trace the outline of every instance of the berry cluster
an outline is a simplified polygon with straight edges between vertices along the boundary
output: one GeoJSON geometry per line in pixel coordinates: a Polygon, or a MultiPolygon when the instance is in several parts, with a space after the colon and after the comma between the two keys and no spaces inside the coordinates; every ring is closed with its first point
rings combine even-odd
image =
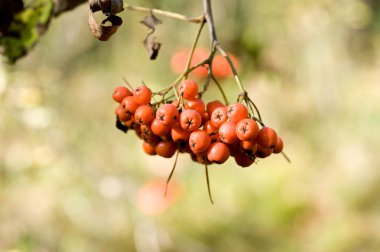
{"type": "Polygon", "coordinates": [[[207,165],[213,163],[222,164],[232,155],[239,166],[247,167],[254,163],[256,158],[264,158],[274,153],[281,153],[283,148],[283,141],[272,128],[267,127],[258,119],[249,113],[247,106],[240,102],[228,105],[217,100],[206,103],[200,98],[198,85],[194,80],[186,79],[180,83],[176,91],[177,99],[171,100],[163,99],[159,102],[151,102],[151,98],[155,95],[148,87],[144,85],[136,88],[132,91],[123,85],[114,89],[113,99],[120,104],[115,111],[118,128],[126,131],[130,129],[134,130],[139,138],[143,140],[143,150],[149,155],[157,155],[167,158],[172,157],[177,151],[181,153],[189,153],[194,161],[207,165]]]}

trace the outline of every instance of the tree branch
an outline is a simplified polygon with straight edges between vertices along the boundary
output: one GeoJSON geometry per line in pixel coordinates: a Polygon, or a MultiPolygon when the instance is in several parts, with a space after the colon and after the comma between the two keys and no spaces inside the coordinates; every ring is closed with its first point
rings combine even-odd
{"type": "Polygon", "coordinates": [[[87,0],[54,0],[54,11],[53,9],[54,16],[57,16],[64,12],[74,9],[74,8],[83,3],[88,2],[87,0]]]}

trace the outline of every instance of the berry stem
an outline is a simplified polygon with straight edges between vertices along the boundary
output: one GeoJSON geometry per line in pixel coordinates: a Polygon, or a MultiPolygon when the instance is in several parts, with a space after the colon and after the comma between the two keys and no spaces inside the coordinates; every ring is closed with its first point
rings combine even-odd
{"type": "Polygon", "coordinates": [[[291,163],[291,160],[290,159],[285,152],[281,152],[282,156],[285,158],[288,163],[291,163]]]}
{"type": "Polygon", "coordinates": [[[217,86],[219,90],[223,97],[225,104],[228,105],[229,103],[226,95],[223,89],[217,79],[212,75],[211,77],[217,86]]]}
{"type": "Polygon", "coordinates": [[[188,58],[185,70],[184,78],[188,78],[187,77],[189,73],[187,72],[190,68],[191,63],[194,52],[199,40],[199,38],[200,36],[206,21],[206,20],[203,16],[201,24],[199,28],[192,46],[189,57],[188,58]]]}
{"type": "Polygon", "coordinates": [[[132,11],[136,11],[148,13],[155,14],[172,18],[191,23],[195,23],[195,24],[203,22],[203,16],[195,17],[188,17],[184,15],[177,13],[168,11],[164,11],[159,9],[150,8],[139,6],[132,5],[128,4],[124,4],[123,6],[124,8],[132,11]]]}
{"type": "Polygon", "coordinates": [[[168,186],[170,181],[172,177],[176,167],[179,154],[179,151],[176,152],[175,160],[174,164],[170,173],[168,177],[166,182],[164,196],[166,197],[168,189],[168,186]]]}
{"type": "Polygon", "coordinates": [[[214,204],[212,197],[210,186],[209,177],[208,169],[208,165],[206,163],[205,168],[205,170],[207,185],[209,197],[211,203],[214,204]]]}
{"type": "Polygon", "coordinates": [[[246,92],[243,86],[236,69],[231,59],[225,51],[220,45],[221,44],[216,44],[216,48],[222,55],[226,59],[229,64],[230,67],[232,71],[236,82],[241,92],[246,92]]]}

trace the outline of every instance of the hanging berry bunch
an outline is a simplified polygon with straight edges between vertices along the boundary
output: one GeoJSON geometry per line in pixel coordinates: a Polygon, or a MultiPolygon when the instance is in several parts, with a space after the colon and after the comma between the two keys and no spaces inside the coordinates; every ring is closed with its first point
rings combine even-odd
{"type": "MultiPolygon", "coordinates": [[[[173,13],[149,8],[150,17],[144,19],[144,23],[154,32],[155,25],[163,23],[152,14],[158,14],[193,23],[201,23],[190,51],[182,74],[168,87],[155,93],[145,84],[134,89],[126,80],[127,86],[120,86],[114,89],[113,98],[119,104],[115,111],[116,117],[116,127],[125,132],[133,130],[142,141],[143,150],[149,155],[158,155],[165,158],[172,158],[175,154],[175,162],[166,183],[169,183],[175,169],[179,153],[189,154],[193,161],[205,165],[205,169],[209,195],[212,203],[208,172],[208,164],[224,164],[231,156],[240,167],[250,167],[258,158],[265,158],[273,154],[282,153],[287,160],[286,155],[282,152],[284,145],[282,140],[275,130],[265,125],[257,107],[243,87],[235,66],[236,60],[228,55],[219,43],[217,39],[211,8],[211,0],[203,0],[204,14],[196,19],[173,13]],[[221,57],[225,59],[238,87],[240,92],[235,103],[229,103],[224,92],[217,79],[221,77],[216,74],[217,59],[221,57]],[[211,43],[209,53],[204,54],[204,58],[195,60],[198,40],[206,23],[208,25],[211,43]],[[210,83],[214,83],[220,91],[224,102],[217,100],[205,101],[201,98],[208,89],[210,83]],[[188,75],[192,72],[196,73],[200,71],[207,72],[205,81],[201,86],[188,75]]],[[[124,6],[128,9],[133,10],[148,11],[142,7],[124,6]]],[[[159,51],[155,51],[154,58],[150,52],[150,58],[154,59],[159,51]]],[[[144,45],[152,44],[145,41],[144,45]]]]}
{"type": "Polygon", "coordinates": [[[193,79],[184,79],[177,88],[178,99],[165,98],[158,102],[151,102],[154,97],[162,92],[154,93],[146,86],[139,86],[132,91],[123,85],[114,89],[113,98],[119,104],[115,111],[118,126],[122,131],[134,130],[139,138],[143,140],[143,149],[149,155],[158,155],[169,159],[177,152],[190,154],[194,161],[203,164],[223,164],[231,155],[239,166],[247,167],[253,164],[256,158],[265,158],[274,153],[281,153],[283,149],[283,142],[274,129],[265,126],[260,119],[254,116],[253,111],[249,112],[250,102],[247,107],[242,101],[228,105],[218,100],[211,101],[206,104],[198,93],[199,89],[198,85],[193,79]]]}

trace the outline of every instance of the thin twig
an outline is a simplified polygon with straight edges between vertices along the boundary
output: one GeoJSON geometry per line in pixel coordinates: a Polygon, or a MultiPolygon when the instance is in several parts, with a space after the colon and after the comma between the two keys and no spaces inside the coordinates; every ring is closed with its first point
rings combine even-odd
{"type": "Polygon", "coordinates": [[[289,157],[287,156],[285,152],[281,152],[282,156],[286,159],[288,163],[291,163],[291,161],[289,157]]]}
{"type": "Polygon", "coordinates": [[[188,58],[185,70],[184,78],[187,78],[188,74],[187,71],[189,70],[195,49],[199,40],[199,38],[201,34],[203,28],[206,21],[204,17],[203,17],[202,21],[195,38],[191,49],[190,54],[188,58]]]}
{"type": "Polygon", "coordinates": [[[226,95],[223,89],[218,81],[213,74],[211,77],[217,86],[219,90],[223,97],[225,104],[225,105],[229,105],[229,103],[226,95]]]}
{"type": "Polygon", "coordinates": [[[166,197],[168,189],[168,186],[174,172],[176,167],[179,154],[179,151],[176,152],[175,161],[173,167],[168,177],[166,182],[164,196],[166,197]]]}
{"type": "Polygon", "coordinates": [[[203,16],[197,17],[188,17],[184,15],[181,14],[168,11],[164,11],[159,9],[149,8],[140,6],[136,6],[128,4],[124,4],[123,6],[125,10],[126,9],[133,11],[138,11],[142,12],[155,14],[172,18],[187,22],[194,23],[201,23],[203,19],[203,16]]]}
{"type": "Polygon", "coordinates": [[[214,203],[212,197],[210,186],[209,177],[208,170],[208,166],[206,163],[205,168],[206,178],[208,191],[209,197],[210,200],[213,205],[214,203]]]}

